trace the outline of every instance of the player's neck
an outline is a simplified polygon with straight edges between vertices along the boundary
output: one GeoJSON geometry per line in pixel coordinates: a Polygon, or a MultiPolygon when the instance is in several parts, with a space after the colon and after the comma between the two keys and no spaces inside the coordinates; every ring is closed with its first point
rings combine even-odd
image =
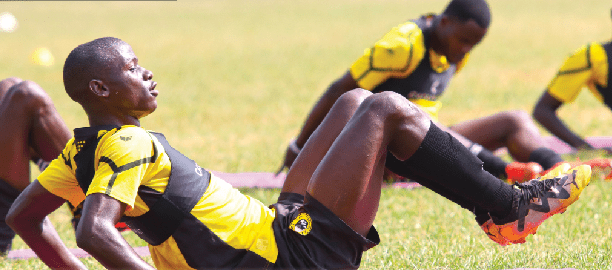
{"type": "Polygon", "coordinates": [[[139,119],[131,116],[124,115],[119,117],[111,114],[101,115],[93,115],[88,113],[89,120],[89,124],[92,128],[94,126],[111,125],[122,126],[127,125],[140,126],[140,122],[139,119]]]}

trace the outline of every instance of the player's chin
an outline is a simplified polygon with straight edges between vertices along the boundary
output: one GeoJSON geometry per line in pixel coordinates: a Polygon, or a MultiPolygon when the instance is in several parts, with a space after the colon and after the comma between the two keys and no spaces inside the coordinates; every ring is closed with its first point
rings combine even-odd
{"type": "Polygon", "coordinates": [[[452,64],[457,64],[461,62],[465,56],[465,54],[460,54],[462,55],[456,55],[452,57],[448,58],[448,61],[452,64]]]}
{"type": "Polygon", "coordinates": [[[154,110],[152,111],[142,112],[135,118],[139,119],[143,118],[154,112],[154,110]]]}
{"type": "Polygon", "coordinates": [[[158,105],[156,100],[154,101],[153,101],[150,107],[150,113],[154,112],[157,109],[158,105]]]}
{"type": "Polygon", "coordinates": [[[157,108],[157,102],[158,101],[154,100],[148,104],[147,108],[141,111],[142,112],[140,117],[138,118],[141,118],[150,114],[154,112],[157,108]]]}

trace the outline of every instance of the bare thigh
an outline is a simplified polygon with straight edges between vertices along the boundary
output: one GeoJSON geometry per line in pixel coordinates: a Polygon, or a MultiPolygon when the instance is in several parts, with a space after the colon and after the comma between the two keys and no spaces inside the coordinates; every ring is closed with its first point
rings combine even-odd
{"type": "MultiPolygon", "coordinates": [[[[372,95],[363,101],[353,116],[334,141],[312,175],[307,190],[310,195],[328,208],[354,230],[363,235],[368,232],[372,225],[378,208],[386,154],[388,150],[398,158],[404,160],[411,156],[416,150],[424,138],[429,126],[429,119],[419,108],[398,94],[386,92],[372,95]]],[[[314,132],[318,135],[326,133],[324,128],[314,132]]],[[[318,141],[317,137],[311,138],[314,144],[318,141]]]]}
{"type": "Polygon", "coordinates": [[[291,167],[288,173],[283,187],[282,192],[298,193],[305,196],[308,184],[315,170],[329,149],[336,138],[353,115],[364,99],[372,94],[369,90],[357,89],[343,94],[334,104],[327,115],[316,130],[310,137],[291,167]]]}
{"type": "Polygon", "coordinates": [[[19,190],[23,190],[29,183],[29,164],[33,154],[49,161],[57,157],[71,136],[70,132],[60,117],[47,94],[35,82],[23,81],[11,86],[0,102],[0,178],[19,190]]]}

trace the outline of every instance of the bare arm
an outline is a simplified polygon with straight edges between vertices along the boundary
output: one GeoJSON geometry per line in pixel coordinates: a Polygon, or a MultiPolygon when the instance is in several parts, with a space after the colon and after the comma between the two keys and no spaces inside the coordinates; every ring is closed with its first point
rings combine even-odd
{"type": "Polygon", "coordinates": [[[101,264],[110,269],[155,269],[141,259],[129,244],[125,240],[114,226],[119,220],[126,208],[125,204],[107,195],[95,193],[97,194],[90,194],[86,199],[83,208],[83,213],[76,234],[78,246],[86,251],[98,260],[101,264]]]}
{"type": "MultiPolygon", "coordinates": [[[[299,135],[296,137],[295,144],[301,150],[310,136],[322,121],[338,98],[343,94],[358,87],[357,83],[348,70],[343,76],[331,84],[324,94],[319,99],[307,117],[299,135]]],[[[290,168],[292,164],[299,152],[292,151],[291,147],[288,147],[285,156],[284,162],[279,171],[282,171],[285,167],[290,168]]]]}
{"type": "Polygon", "coordinates": [[[302,148],[310,136],[322,121],[338,98],[343,94],[358,87],[357,83],[348,70],[343,76],[331,84],[330,86],[315,105],[306,119],[301,131],[296,139],[296,143],[298,147],[302,148]]]}
{"type": "Polygon", "coordinates": [[[562,102],[558,100],[545,91],[535,106],[533,113],[533,117],[543,126],[554,135],[574,148],[590,149],[594,148],[579,136],[570,130],[557,115],[556,111],[562,104],[562,102]]]}
{"type": "Polygon", "coordinates": [[[74,256],[63,243],[53,226],[46,216],[61,206],[65,201],[49,192],[36,180],[32,183],[21,193],[13,204],[7,215],[6,220],[7,224],[11,227],[38,256],[46,265],[53,269],[86,269],[83,263],[74,256]]]}

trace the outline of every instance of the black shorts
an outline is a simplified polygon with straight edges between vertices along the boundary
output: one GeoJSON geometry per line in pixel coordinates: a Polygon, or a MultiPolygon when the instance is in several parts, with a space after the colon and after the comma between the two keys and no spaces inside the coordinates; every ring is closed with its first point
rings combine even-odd
{"type": "Polygon", "coordinates": [[[5,253],[10,251],[13,238],[15,237],[15,232],[6,224],[5,219],[11,206],[20,193],[20,191],[14,188],[0,178],[0,253],[5,253]]]}
{"type": "Polygon", "coordinates": [[[353,269],[359,268],[363,252],[377,245],[380,241],[379,236],[373,225],[365,238],[347,225],[326,207],[307,193],[308,203],[304,205],[304,196],[293,193],[281,193],[277,203],[272,206],[276,209],[277,215],[273,224],[279,254],[274,267],[278,269],[353,269]]]}

